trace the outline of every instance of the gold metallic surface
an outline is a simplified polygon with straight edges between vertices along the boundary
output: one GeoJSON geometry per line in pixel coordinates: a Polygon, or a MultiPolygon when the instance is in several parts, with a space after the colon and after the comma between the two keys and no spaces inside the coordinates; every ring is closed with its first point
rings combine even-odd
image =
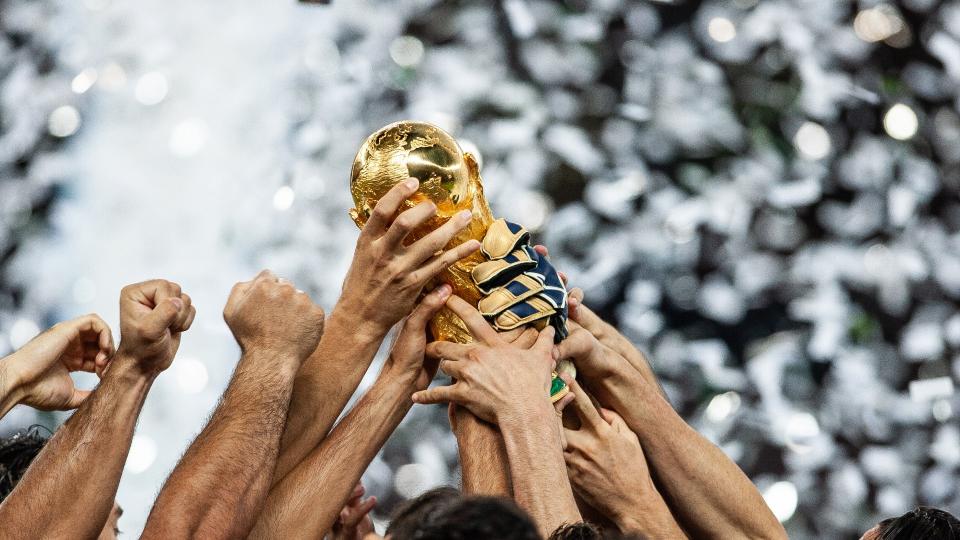
{"type": "MultiPolygon", "coordinates": [[[[477,162],[471,154],[463,152],[453,137],[438,127],[423,122],[401,121],[382,128],[368,137],[356,155],[351,172],[350,187],[355,206],[349,213],[358,226],[362,227],[379,199],[398,183],[410,177],[420,180],[419,190],[403,204],[402,211],[430,198],[437,206],[438,215],[409,235],[408,242],[414,241],[434,230],[462,210],[469,209],[474,213],[470,225],[453,238],[444,249],[449,249],[470,239],[482,241],[488,227],[494,220],[484,195],[477,162]]],[[[479,251],[442,272],[428,288],[444,283],[451,285],[454,293],[476,306],[482,296],[471,278],[471,269],[487,260],[479,251]]],[[[462,321],[445,307],[431,320],[431,331],[436,339],[463,343],[471,342],[472,338],[462,321]]]]}

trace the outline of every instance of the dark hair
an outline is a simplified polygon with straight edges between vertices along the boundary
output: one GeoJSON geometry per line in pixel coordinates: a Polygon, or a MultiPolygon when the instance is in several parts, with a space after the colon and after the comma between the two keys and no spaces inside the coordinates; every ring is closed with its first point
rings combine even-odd
{"type": "Polygon", "coordinates": [[[586,522],[578,522],[578,523],[562,525],[551,534],[548,540],[645,540],[642,536],[631,534],[625,535],[616,530],[602,528],[592,523],[586,522]]]}
{"type": "Polygon", "coordinates": [[[549,540],[602,540],[603,536],[600,528],[588,522],[579,522],[572,524],[566,524],[561,526],[550,535],[549,540]]]}
{"type": "Polygon", "coordinates": [[[895,518],[890,518],[880,522],[878,529],[877,540],[960,540],[960,521],[948,512],[934,508],[926,507],[920,507],[895,518]]]}
{"type": "Polygon", "coordinates": [[[0,503],[4,500],[12,491],[49,439],[40,432],[46,429],[41,426],[32,426],[27,429],[17,433],[8,438],[0,439],[0,503]]]}
{"type": "Polygon", "coordinates": [[[507,540],[539,540],[540,536],[532,519],[509,499],[494,497],[464,497],[454,490],[448,488],[430,491],[406,504],[395,513],[395,517],[387,531],[393,540],[470,540],[484,538],[507,540]]]}
{"type": "Polygon", "coordinates": [[[428,491],[417,497],[405,501],[397,506],[392,513],[389,524],[385,533],[393,538],[413,538],[421,523],[431,522],[438,514],[448,507],[454,504],[462,498],[459,491],[451,487],[440,487],[428,491]]]}

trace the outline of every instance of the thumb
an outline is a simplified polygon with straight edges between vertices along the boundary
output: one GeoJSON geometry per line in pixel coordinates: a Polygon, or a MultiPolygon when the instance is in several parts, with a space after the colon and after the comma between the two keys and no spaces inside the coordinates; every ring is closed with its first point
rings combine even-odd
{"type": "Polygon", "coordinates": [[[160,337],[171,325],[176,319],[183,305],[183,301],[180,298],[173,297],[162,300],[145,318],[145,329],[150,337],[160,337]]]}
{"type": "Polygon", "coordinates": [[[92,390],[81,390],[75,388],[71,397],[65,405],[65,409],[75,409],[79,407],[91,394],[92,390]]]}

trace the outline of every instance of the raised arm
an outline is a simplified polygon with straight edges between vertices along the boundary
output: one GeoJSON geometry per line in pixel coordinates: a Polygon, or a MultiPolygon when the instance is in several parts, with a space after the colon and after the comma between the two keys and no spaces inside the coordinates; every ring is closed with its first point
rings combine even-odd
{"type": "Polygon", "coordinates": [[[599,318],[583,305],[575,309],[574,320],[585,326],[575,329],[559,347],[562,358],[572,358],[578,369],[578,376],[603,406],[617,412],[638,437],[654,477],[673,512],[690,533],[699,538],[787,538],[784,529],[767,506],[760,493],[738,466],[717,447],[686,424],[665,399],[655,381],[634,363],[644,356],[608,324],[598,325],[599,318]],[[603,342],[597,339],[597,335],[605,337],[603,342]]]}
{"type": "Polygon", "coordinates": [[[19,403],[43,410],[67,410],[76,408],[90,395],[90,391],[78,389],[69,374],[75,371],[96,372],[99,376],[115,352],[111,329],[98,315],[90,314],[57,324],[33,339],[17,351],[0,360],[0,419],[14,406],[19,403]]]}
{"type": "Polygon", "coordinates": [[[594,508],[613,521],[623,534],[640,533],[646,538],[667,539],[685,539],[686,535],[676,522],[664,500],[656,488],[649,472],[644,454],[637,437],[616,413],[606,409],[598,411],[587,394],[573,379],[569,383],[574,396],[573,409],[580,421],[580,429],[565,429],[566,446],[564,454],[573,490],[594,508]]]}
{"type": "Polygon", "coordinates": [[[443,285],[426,296],[404,323],[387,361],[373,386],[321,444],[299,464],[272,490],[252,536],[256,538],[320,538],[330,530],[366,468],[411,407],[410,394],[427,387],[436,371],[436,362],[424,362],[427,322],[443,305],[451,290],[449,286],[443,285]]]}
{"type": "Polygon", "coordinates": [[[223,315],[241,348],[241,356],[229,385],[212,417],[171,474],[160,493],[145,526],[143,538],[239,538],[248,533],[261,509],[272,482],[281,433],[284,427],[294,377],[302,361],[315,349],[323,329],[323,311],[288,282],[264,270],[253,281],[239,283],[233,288],[223,315]]]}
{"type": "Polygon", "coordinates": [[[99,385],[65,424],[54,434],[10,495],[0,505],[0,518],[5,538],[97,538],[110,515],[124,463],[128,453],[135,425],[146,396],[156,376],[171,364],[179,345],[181,332],[189,328],[196,313],[189,299],[176,284],[159,280],[124,287],[120,298],[121,342],[99,385]]]}
{"type": "Polygon", "coordinates": [[[536,342],[529,349],[506,343],[475,309],[459,297],[454,296],[446,303],[466,324],[476,342],[469,345],[440,342],[431,343],[426,350],[429,357],[443,359],[441,369],[457,379],[455,384],[428,389],[414,394],[413,399],[416,403],[453,402],[468,408],[481,419],[498,424],[504,439],[515,497],[518,505],[532,515],[544,537],[562,525],[581,521],[566,474],[561,443],[561,428],[554,408],[549,399],[552,367],[556,360],[553,342],[554,331],[551,326],[541,332],[536,342]]]}
{"type": "Polygon", "coordinates": [[[425,237],[406,245],[407,234],[436,215],[437,207],[428,200],[396,216],[404,200],[415,192],[419,184],[414,178],[407,182],[398,184],[379,201],[361,232],[350,269],[345,280],[342,294],[328,319],[324,335],[314,353],[305,361],[296,378],[287,425],[283,435],[276,475],[277,483],[323,440],[355,390],[390,328],[410,313],[424,286],[446,267],[480,248],[479,242],[469,241],[438,254],[470,220],[469,212],[455,217],[425,237]]]}

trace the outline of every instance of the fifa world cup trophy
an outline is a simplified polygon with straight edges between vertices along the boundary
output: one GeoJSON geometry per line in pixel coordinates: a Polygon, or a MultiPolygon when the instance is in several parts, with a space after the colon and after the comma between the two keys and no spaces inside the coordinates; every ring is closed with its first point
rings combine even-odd
{"type": "MultiPolygon", "coordinates": [[[[473,238],[483,242],[481,250],[451,266],[438,276],[432,286],[444,283],[451,285],[454,293],[473,305],[501,332],[528,325],[543,329],[548,323],[556,328],[558,341],[566,336],[567,293],[554,268],[529,245],[529,234],[519,225],[495,219],[484,196],[478,163],[474,156],[462,150],[454,138],[440,128],[424,122],[402,121],[384,127],[369,136],[356,155],[351,172],[350,187],[355,206],[349,213],[359,227],[363,227],[377,201],[395,185],[411,177],[419,179],[419,190],[405,202],[402,211],[428,199],[435,203],[438,215],[410,234],[407,241],[412,242],[430,233],[462,210],[471,210],[473,217],[471,223],[449,242],[446,250],[473,238]]],[[[431,321],[431,332],[436,339],[465,343],[473,340],[463,322],[448,309],[443,309],[431,321]]],[[[551,391],[552,399],[557,400],[569,391],[561,379],[555,376],[551,391]]],[[[572,366],[568,365],[561,369],[572,372],[572,366]]]]}

